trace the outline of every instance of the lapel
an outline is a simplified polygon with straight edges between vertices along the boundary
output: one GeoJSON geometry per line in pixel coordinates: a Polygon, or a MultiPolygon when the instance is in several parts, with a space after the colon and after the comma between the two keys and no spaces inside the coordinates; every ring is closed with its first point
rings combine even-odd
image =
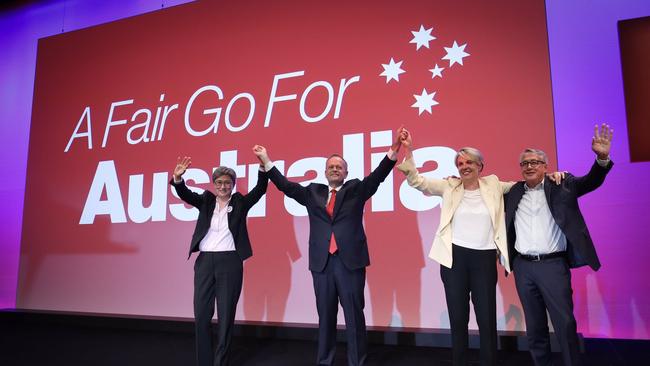
{"type": "MultiPolygon", "coordinates": [[[[464,188],[462,183],[459,179],[458,185],[453,188],[451,195],[451,206],[449,210],[449,212],[455,213],[463,197],[464,193],[464,188]]],[[[448,221],[451,221],[452,216],[450,216],[448,221]]]]}
{"type": "Polygon", "coordinates": [[[319,206],[321,206],[325,211],[326,209],[329,192],[329,186],[325,185],[318,185],[317,194],[319,206]]]}
{"type": "Polygon", "coordinates": [[[346,181],[341,188],[337,193],[335,204],[333,212],[333,217],[336,217],[337,214],[340,209],[341,206],[346,194],[348,189],[346,189],[347,183],[346,181]]]}
{"type": "Polygon", "coordinates": [[[327,204],[329,192],[329,185],[319,184],[316,189],[316,195],[317,199],[316,206],[316,210],[321,209],[325,217],[329,217],[329,214],[327,212],[327,204]]]}
{"type": "Polygon", "coordinates": [[[547,203],[551,212],[552,213],[553,213],[551,195],[551,190],[552,182],[548,181],[547,182],[545,178],[544,183],[544,189],[547,203]]]}
{"type": "Polygon", "coordinates": [[[512,188],[509,194],[509,199],[512,203],[507,213],[508,220],[507,224],[508,226],[511,224],[515,217],[519,202],[520,202],[525,192],[524,188],[525,182],[517,182],[512,188]]]}
{"type": "Polygon", "coordinates": [[[496,211],[495,202],[492,198],[494,194],[492,187],[491,188],[483,178],[479,178],[479,188],[483,201],[487,208],[490,215],[493,226],[494,228],[496,219],[495,215],[496,211]]]}
{"type": "Polygon", "coordinates": [[[234,193],[231,197],[231,198],[228,203],[227,212],[228,223],[230,224],[231,220],[231,215],[233,214],[234,210],[234,204],[235,196],[234,193]]]}
{"type": "MultiPolygon", "coordinates": [[[[217,205],[217,198],[214,194],[210,194],[205,202],[205,214],[206,218],[205,225],[208,225],[207,226],[206,230],[210,228],[210,224],[212,221],[212,216],[214,216],[214,209],[217,205]]],[[[199,212],[199,216],[200,218],[202,213],[200,210],[199,212]]]]}
{"type": "Polygon", "coordinates": [[[214,210],[216,206],[216,196],[212,195],[211,194],[211,198],[207,203],[207,210],[209,218],[211,218],[213,214],[214,210]]]}

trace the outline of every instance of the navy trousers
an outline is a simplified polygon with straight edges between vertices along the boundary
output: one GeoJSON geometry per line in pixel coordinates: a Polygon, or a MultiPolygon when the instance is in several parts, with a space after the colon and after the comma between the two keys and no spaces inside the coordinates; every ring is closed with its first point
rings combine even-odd
{"type": "Polygon", "coordinates": [[[528,261],[517,255],[513,262],[513,267],[517,291],[523,307],[526,323],[527,338],[531,355],[536,366],[553,366],[548,325],[547,310],[552,322],[554,330],[561,348],[563,360],[566,366],[572,366],[581,365],[576,321],[573,312],[573,306],[570,268],[566,259],[561,257],[557,258],[544,259],[539,261],[528,261]]]}
{"type": "Polygon", "coordinates": [[[363,310],[365,305],[364,298],[364,292],[366,272],[365,268],[348,270],[337,255],[330,255],[325,268],[322,272],[312,272],[313,281],[316,298],[317,311],[319,316],[319,327],[317,365],[333,365],[335,356],[337,315],[339,300],[343,309],[346,327],[348,366],[360,366],[366,364],[367,352],[366,325],[363,310]]]}

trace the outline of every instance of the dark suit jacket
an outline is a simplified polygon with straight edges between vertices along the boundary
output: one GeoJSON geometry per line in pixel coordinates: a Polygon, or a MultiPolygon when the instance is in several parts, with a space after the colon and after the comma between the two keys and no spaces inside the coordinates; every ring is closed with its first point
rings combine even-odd
{"type": "MultiPolygon", "coordinates": [[[[246,195],[236,192],[232,196],[228,206],[232,208],[228,214],[228,226],[230,231],[233,236],[236,250],[242,261],[252,256],[252,251],[247,229],[246,220],[248,212],[253,205],[265,194],[268,184],[268,178],[265,172],[260,171],[258,175],[258,180],[256,186],[246,195]]],[[[183,179],[179,184],[175,184],[172,177],[170,183],[175,189],[181,199],[199,210],[199,214],[190,245],[188,257],[194,252],[198,251],[200,242],[208,232],[213,214],[216,204],[216,196],[211,192],[206,190],[201,194],[196,193],[188,189],[183,179]]]]}
{"type": "MultiPolygon", "coordinates": [[[[587,175],[580,177],[567,174],[561,185],[557,185],[552,182],[545,182],[544,187],[547,202],[555,222],[566,236],[569,265],[573,268],[588,265],[594,270],[598,270],[601,266],[592,240],[578,204],[578,197],[594,190],[602,185],[607,174],[611,169],[614,163],[610,161],[606,167],[602,167],[595,162],[587,175]]],[[[510,259],[511,264],[515,254],[515,247],[516,235],[514,222],[517,208],[524,193],[524,182],[518,182],[512,188],[509,193],[505,195],[506,225],[510,259]]]]}
{"type": "Polygon", "coordinates": [[[326,206],[329,190],[327,185],[312,183],[305,187],[297,183],[288,181],[275,167],[268,172],[270,180],[285,194],[307,208],[310,224],[309,251],[309,270],[317,272],[323,271],[328,260],[330,239],[333,231],[338,245],[339,256],[346,267],[351,270],[365,267],[370,264],[366,237],[362,220],[365,203],[375,192],[391,171],[396,162],[385,157],[376,169],[362,180],[356,179],[345,182],[342,187],[337,193],[334,210],[333,219],[329,216],[326,210],[326,206]]]}

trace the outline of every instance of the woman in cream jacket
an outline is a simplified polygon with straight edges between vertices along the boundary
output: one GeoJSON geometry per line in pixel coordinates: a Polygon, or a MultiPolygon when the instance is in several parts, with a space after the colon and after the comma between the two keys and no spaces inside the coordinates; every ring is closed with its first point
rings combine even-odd
{"type": "Polygon", "coordinates": [[[470,295],[473,304],[480,334],[480,351],[481,365],[496,365],[497,354],[496,303],[496,289],[497,277],[496,260],[498,256],[506,270],[510,270],[504,215],[504,205],[503,194],[509,191],[514,182],[502,182],[494,175],[479,177],[484,165],[482,154],[476,149],[468,147],[458,150],[455,161],[461,178],[438,179],[426,178],[418,173],[411,151],[411,135],[405,130],[402,137],[402,145],[406,150],[406,159],[397,168],[407,176],[408,184],[429,196],[433,195],[442,197],[442,202],[440,222],[429,256],[441,264],[440,273],[444,285],[451,330],[453,362],[454,366],[467,366],[467,357],[469,310],[470,295]]]}

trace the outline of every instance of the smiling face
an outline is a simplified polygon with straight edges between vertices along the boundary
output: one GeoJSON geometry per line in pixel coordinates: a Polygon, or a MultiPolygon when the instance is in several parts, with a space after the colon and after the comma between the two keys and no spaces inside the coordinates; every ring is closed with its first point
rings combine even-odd
{"type": "Polygon", "coordinates": [[[348,174],[347,165],[344,159],[337,155],[332,155],[326,162],[326,166],[325,175],[329,185],[332,187],[337,187],[342,185],[348,174]]]}
{"type": "Polygon", "coordinates": [[[456,164],[461,180],[465,183],[474,182],[478,180],[479,174],[482,169],[482,164],[476,159],[466,154],[460,153],[456,160],[456,164]]]}
{"type": "Polygon", "coordinates": [[[216,196],[221,200],[228,200],[232,194],[234,183],[230,176],[226,174],[218,176],[214,181],[216,196]]]}
{"type": "Polygon", "coordinates": [[[458,170],[462,182],[466,189],[475,188],[478,183],[479,176],[484,167],[484,162],[482,154],[478,149],[471,147],[464,147],[457,151],[455,159],[455,164],[458,170]]]}
{"type": "Polygon", "coordinates": [[[541,154],[534,152],[526,152],[521,155],[520,161],[520,165],[523,177],[529,187],[534,187],[540,183],[543,179],[547,171],[547,166],[545,156],[541,154]]]}

